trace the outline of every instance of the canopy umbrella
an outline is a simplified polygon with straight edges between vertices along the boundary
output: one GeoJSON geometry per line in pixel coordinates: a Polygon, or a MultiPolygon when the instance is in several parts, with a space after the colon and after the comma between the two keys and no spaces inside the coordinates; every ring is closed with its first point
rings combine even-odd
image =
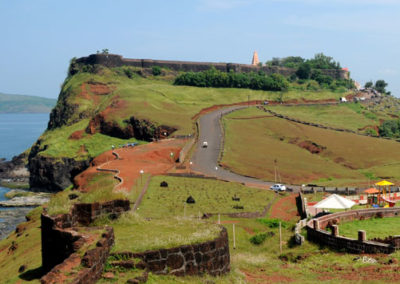
{"type": "Polygon", "coordinates": [[[378,189],[374,188],[368,188],[370,189],[366,189],[364,192],[364,193],[371,194],[376,194],[380,192],[378,189]]]}
{"type": "Polygon", "coordinates": [[[388,181],[384,180],[383,180],[379,182],[374,185],[381,186],[390,186],[394,185],[394,184],[388,181]]]}
{"type": "Polygon", "coordinates": [[[386,194],[388,188],[389,190],[389,194],[388,199],[390,199],[391,191],[390,185],[391,186],[395,185],[389,181],[383,180],[379,182],[375,184],[375,185],[379,187],[380,192],[378,198],[380,203],[383,203],[380,201],[386,201],[381,199],[383,196],[386,200],[387,199],[386,194]]]}
{"type": "Polygon", "coordinates": [[[332,194],[327,198],[321,201],[314,205],[314,208],[331,209],[346,209],[350,208],[356,204],[354,201],[348,199],[338,195],[334,194],[332,194]]]}

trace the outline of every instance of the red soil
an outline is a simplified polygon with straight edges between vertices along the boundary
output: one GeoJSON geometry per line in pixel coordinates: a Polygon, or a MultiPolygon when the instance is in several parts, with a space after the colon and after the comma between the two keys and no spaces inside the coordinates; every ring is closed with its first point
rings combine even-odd
{"type": "Polygon", "coordinates": [[[80,191],[87,191],[91,189],[88,185],[91,177],[98,172],[96,169],[100,164],[102,169],[116,169],[121,172],[117,175],[122,178],[123,182],[117,186],[116,190],[123,190],[130,191],[140,177],[140,170],[143,170],[145,174],[158,175],[167,173],[175,164],[175,159],[179,157],[180,151],[187,140],[164,140],[162,141],[148,144],[134,147],[135,148],[125,148],[114,150],[120,155],[120,160],[116,160],[111,150],[104,153],[95,158],[91,167],[86,170],[75,178],[75,183],[80,191]],[[170,153],[174,153],[173,157],[172,159],[170,153]]]}
{"type": "Polygon", "coordinates": [[[276,218],[281,219],[285,221],[289,221],[296,220],[299,218],[296,205],[296,198],[297,194],[290,194],[290,195],[279,200],[274,204],[273,205],[270,212],[270,217],[272,218],[276,218]]]}
{"type": "Polygon", "coordinates": [[[73,132],[68,139],[73,140],[79,140],[83,137],[84,131],[85,130],[80,130],[73,132]]]}

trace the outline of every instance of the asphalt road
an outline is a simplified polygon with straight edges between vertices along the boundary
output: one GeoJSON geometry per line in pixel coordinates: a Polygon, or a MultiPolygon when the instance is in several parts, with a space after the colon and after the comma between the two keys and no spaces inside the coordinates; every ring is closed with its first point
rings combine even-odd
{"type": "MultiPolygon", "coordinates": [[[[207,176],[217,177],[218,179],[260,186],[268,188],[275,183],[272,182],[268,182],[253,178],[240,175],[224,169],[218,165],[218,159],[220,154],[221,148],[223,137],[222,128],[220,124],[220,118],[224,115],[236,110],[245,108],[247,106],[233,106],[226,108],[220,109],[204,115],[200,117],[199,124],[199,139],[193,155],[191,168],[193,171],[201,173],[207,176]],[[205,140],[208,144],[208,148],[203,148],[202,145],[205,140]]],[[[298,186],[288,186],[296,190],[298,186]]]]}

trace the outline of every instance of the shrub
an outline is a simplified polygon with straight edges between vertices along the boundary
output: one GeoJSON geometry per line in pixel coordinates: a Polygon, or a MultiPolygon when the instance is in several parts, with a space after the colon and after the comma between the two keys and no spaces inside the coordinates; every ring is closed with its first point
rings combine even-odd
{"type": "Polygon", "coordinates": [[[258,245],[262,244],[266,239],[267,237],[267,233],[259,233],[255,235],[250,238],[250,242],[253,244],[258,245]]]}
{"type": "Polygon", "coordinates": [[[270,228],[277,228],[279,227],[279,223],[281,223],[281,227],[284,228],[286,228],[290,225],[288,223],[279,219],[257,219],[257,221],[265,225],[270,228]]]}
{"type": "Polygon", "coordinates": [[[187,72],[180,75],[176,78],[174,84],[177,85],[186,85],[200,87],[217,87],[240,88],[248,88],[258,90],[283,91],[288,89],[289,84],[285,77],[279,74],[273,74],[268,76],[263,72],[253,73],[255,72],[247,73],[236,73],[232,71],[228,73],[216,70],[214,67],[209,70],[195,73],[196,72],[187,72]]]}
{"type": "Polygon", "coordinates": [[[152,74],[155,76],[161,75],[162,71],[161,72],[161,67],[159,66],[153,66],[152,69],[152,74]]]}

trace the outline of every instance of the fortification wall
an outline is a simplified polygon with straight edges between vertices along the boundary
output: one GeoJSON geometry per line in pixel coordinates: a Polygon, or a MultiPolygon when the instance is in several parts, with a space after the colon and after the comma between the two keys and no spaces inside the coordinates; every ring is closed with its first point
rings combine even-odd
{"type": "Polygon", "coordinates": [[[82,260],[77,260],[77,253],[83,246],[88,244],[88,239],[78,230],[83,228],[90,232],[90,228],[80,227],[74,227],[80,225],[88,225],[98,217],[104,214],[115,214],[116,216],[130,209],[130,205],[129,200],[114,200],[105,203],[75,204],[69,214],[62,214],[55,216],[50,216],[45,213],[41,215],[42,262],[43,271],[48,272],[41,280],[42,283],[58,283],[63,271],[62,268],[69,267],[71,263],[78,261],[82,264],[83,270],[80,270],[77,277],[83,281],[78,283],[94,283],[101,275],[105,261],[108,256],[110,248],[114,242],[114,235],[112,227],[105,227],[100,239],[96,244],[96,248],[86,252],[82,260]]]}
{"type": "Polygon", "coordinates": [[[216,239],[206,242],[197,244],[180,246],[175,248],[147,251],[140,253],[125,252],[115,253],[115,255],[119,256],[123,259],[128,259],[139,258],[145,263],[148,270],[156,274],[170,274],[178,276],[191,275],[199,275],[206,273],[216,276],[226,273],[230,271],[230,258],[228,236],[226,228],[222,227],[220,234],[216,239]]]}
{"type": "Polygon", "coordinates": [[[359,231],[359,238],[355,239],[344,237],[339,235],[339,228],[338,224],[343,221],[363,220],[376,217],[379,218],[392,217],[399,216],[400,212],[400,208],[380,208],[378,209],[370,209],[346,211],[327,215],[313,219],[308,222],[306,227],[307,231],[307,236],[309,240],[319,244],[326,245],[339,250],[344,249],[349,252],[356,253],[391,253],[395,251],[396,247],[391,243],[390,244],[366,240],[366,231],[359,231]],[[325,230],[328,227],[332,228],[332,233],[325,230]]]}
{"type": "MultiPolygon", "coordinates": [[[[273,66],[256,66],[248,64],[228,63],[203,62],[181,61],[154,60],[150,59],[128,59],[124,58],[120,55],[112,54],[93,54],[86,57],[82,57],[76,60],[77,63],[94,65],[95,64],[99,64],[108,67],[130,66],[144,68],[150,68],[154,66],[158,66],[176,71],[182,71],[189,72],[187,71],[198,72],[207,70],[213,67],[224,72],[230,72],[231,70],[235,72],[257,72],[261,70],[268,74],[278,73],[286,76],[290,76],[296,72],[297,69],[273,66]]],[[[321,70],[322,74],[328,75],[336,79],[349,79],[349,73],[344,70],[329,69],[327,70],[321,70]]]]}

